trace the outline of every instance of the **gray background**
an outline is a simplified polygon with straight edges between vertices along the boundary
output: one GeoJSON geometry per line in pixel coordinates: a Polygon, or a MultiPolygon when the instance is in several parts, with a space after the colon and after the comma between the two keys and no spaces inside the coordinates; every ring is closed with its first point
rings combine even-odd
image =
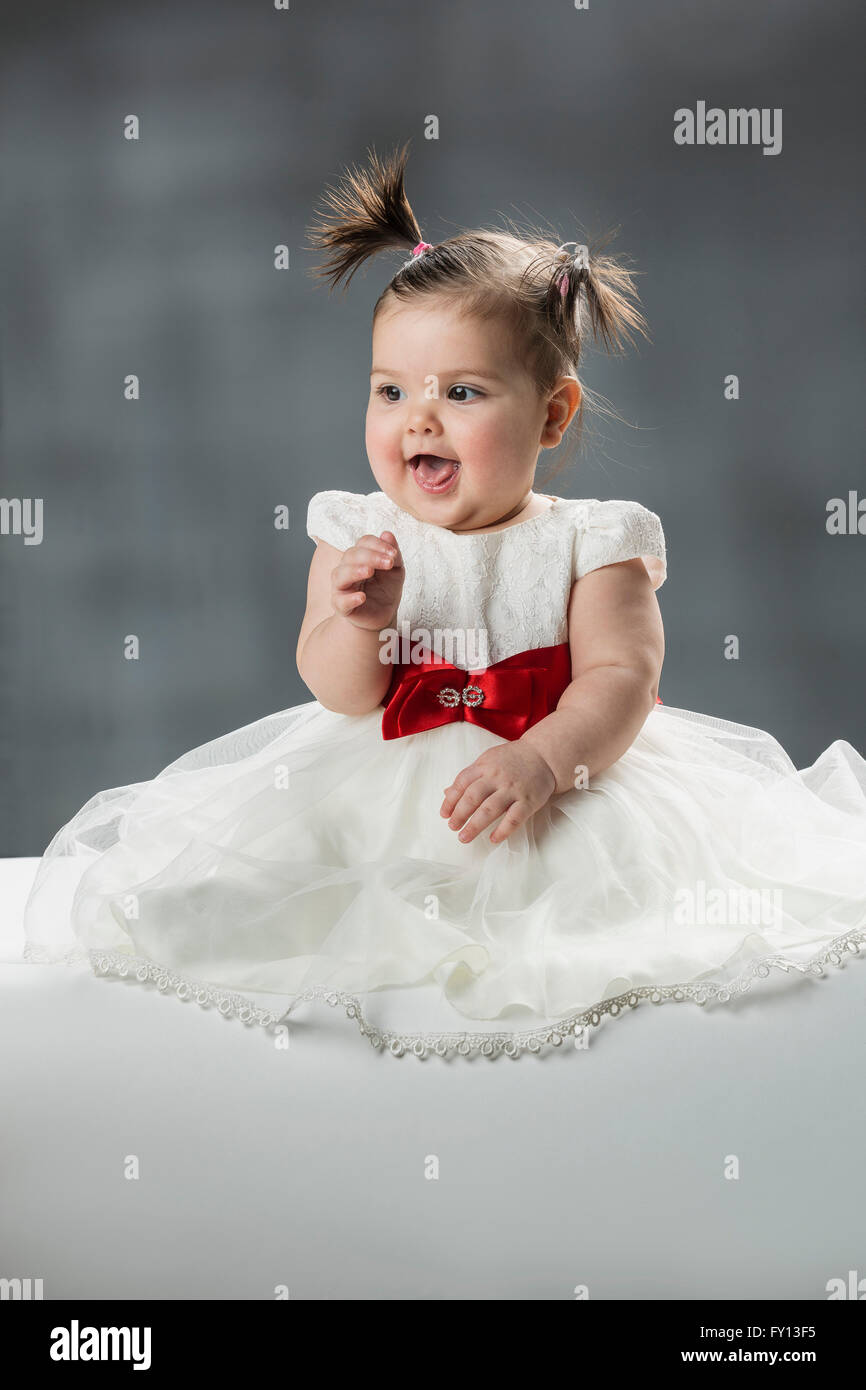
{"type": "Polygon", "coordinates": [[[384,256],[332,298],[308,276],[303,234],[322,191],[346,164],[412,139],[407,188],[427,241],[513,216],[546,221],[563,240],[621,225],[615,249],[633,259],[654,341],[622,360],[589,355],[584,376],[631,423],[603,422],[582,461],[550,485],[559,495],[637,498],[663,518],[671,575],[660,595],[668,642],[661,691],[664,702],[770,729],[802,767],[837,737],[865,748],[862,597],[866,539],[825,534],[826,500],[861,484],[862,266],[861,23],[852,4],[622,0],[578,13],[568,3],[294,4],[288,14],[244,4],[91,4],[77,8],[6,6],[2,95],[2,496],[43,496],[46,534],[40,547],[1,537],[3,624],[1,706],[5,769],[0,854],[33,855],[96,790],[149,778],[186,749],[310,696],[293,665],[312,544],[303,530],[308,497],[321,488],[375,489],[363,446],[372,303],[400,261],[384,256]],[[783,152],[770,158],[757,147],[678,148],[673,142],[673,110],[697,103],[784,108],[783,152]],[[140,375],[142,400],[123,400],[123,376],[140,375]],[[126,113],[142,118],[140,142],[122,139],[126,113]],[[741,401],[723,400],[723,377],[740,375],[741,401]],[[291,271],[273,270],[273,246],[288,244],[291,271]],[[123,660],[125,634],[141,637],[141,660],[123,660]],[[273,530],[273,508],[290,506],[290,533],[273,530]],[[739,662],[722,657],[726,633],[741,638],[739,662]],[[424,117],[440,116],[440,140],[424,140],[424,117]]]}

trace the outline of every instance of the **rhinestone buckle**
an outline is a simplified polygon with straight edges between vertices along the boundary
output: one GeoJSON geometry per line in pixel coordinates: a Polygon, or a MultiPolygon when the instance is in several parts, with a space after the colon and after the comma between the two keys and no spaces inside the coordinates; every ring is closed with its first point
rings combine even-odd
{"type": "Polygon", "coordinates": [[[467,685],[461,692],[453,687],[444,687],[439,690],[436,697],[443,706],[453,708],[462,703],[471,706],[476,706],[484,700],[484,691],[476,685],[467,685]]]}
{"type": "Polygon", "coordinates": [[[461,697],[460,693],[455,687],[443,687],[437,693],[437,698],[442,705],[451,708],[455,707],[460,703],[461,697]]]}

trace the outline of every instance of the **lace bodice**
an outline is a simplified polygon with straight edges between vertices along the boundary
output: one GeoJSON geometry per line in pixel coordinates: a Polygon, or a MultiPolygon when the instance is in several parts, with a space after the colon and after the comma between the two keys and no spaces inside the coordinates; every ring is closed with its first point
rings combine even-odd
{"type": "Polygon", "coordinates": [[[406,574],[397,620],[398,631],[429,633],[428,642],[438,654],[466,669],[479,669],[518,653],[567,641],[567,606],[574,581],[602,566],[633,558],[642,558],[656,590],[666,579],[665,539],[659,517],[635,501],[551,498],[547,511],[493,533],[458,534],[407,513],[382,492],[359,494],[338,490],[318,491],[309,502],[306,533],[343,551],[367,534],[391,529],[400,545],[406,574]],[[455,634],[466,634],[466,661],[454,647],[455,634]]]}

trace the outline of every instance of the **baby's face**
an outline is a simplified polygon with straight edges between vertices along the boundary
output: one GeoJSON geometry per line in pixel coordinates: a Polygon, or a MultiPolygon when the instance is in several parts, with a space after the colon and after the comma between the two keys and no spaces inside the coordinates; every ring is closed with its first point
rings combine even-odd
{"type": "Polygon", "coordinates": [[[456,309],[428,302],[418,307],[401,306],[381,311],[373,330],[371,388],[366,418],[366,446],[372,471],[381,490],[402,508],[421,519],[457,530],[471,530],[494,524],[528,499],[547,421],[548,404],[538,396],[531,378],[512,357],[502,324],[466,318],[456,309]]]}

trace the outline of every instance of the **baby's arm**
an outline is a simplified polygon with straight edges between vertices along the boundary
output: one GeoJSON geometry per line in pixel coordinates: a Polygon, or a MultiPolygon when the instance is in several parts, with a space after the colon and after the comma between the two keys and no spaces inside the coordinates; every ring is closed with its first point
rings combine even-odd
{"type": "Polygon", "coordinates": [[[555,795],[574,787],[577,767],[585,767],[588,779],[612,765],[630,748],[655,704],[664,656],[664,633],[657,599],[645,566],[639,558],[604,566],[585,575],[573,585],[569,606],[569,639],[572,661],[572,680],[553,713],[526,730],[520,741],[537,749],[556,777],[555,795]]]}
{"type": "Polygon", "coordinates": [[[344,552],[319,539],[310,565],[306,610],[297,645],[296,660],[300,675],[317,700],[328,709],[340,713],[356,715],[372,712],[380,703],[390,683],[394,667],[379,660],[381,630],[395,625],[404,577],[402,561],[394,534],[385,530],[380,537],[365,534],[357,544],[344,552]]]}
{"type": "Polygon", "coordinates": [[[637,559],[606,565],[588,573],[573,586],[569,606],[569,638],[573,677],[554,712],[530,727],[518,740],[502,742],[486,750],[446,788],[440,813],[463,842],[472,840],[495,819],[503,818],[490,835],[491,844],[501,842],[553,796],[576,787],[578,767],[587,769],[584,782],[611,765],[630,747],[655,704],[664,651],[663,627],[651,581],[642,561],[637,559]]]}

